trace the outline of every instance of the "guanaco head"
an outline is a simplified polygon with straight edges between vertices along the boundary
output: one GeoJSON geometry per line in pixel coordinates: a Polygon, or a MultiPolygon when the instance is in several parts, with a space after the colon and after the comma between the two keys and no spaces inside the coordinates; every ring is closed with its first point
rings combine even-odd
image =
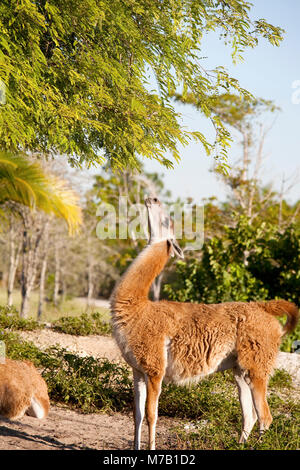
{"type": "Polygon", "coordinates": [[[148,214],[148,221],[149,231],[150,235],[149,244],[152,244],[163,241],[165,240],[168,244],[170,251],[171,256],[175,255],[181,258],[184,258],[183,252],[177,242],[175,237],[174,230],[174,224],[171,218],[165,211],[161,203],[158,199],[154,197],[155,198],[148,198],[144,201],[147,208],[148,214]]]}

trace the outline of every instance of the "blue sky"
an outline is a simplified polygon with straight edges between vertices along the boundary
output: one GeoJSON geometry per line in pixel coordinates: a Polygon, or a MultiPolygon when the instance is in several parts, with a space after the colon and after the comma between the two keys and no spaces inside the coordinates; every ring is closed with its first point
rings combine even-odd
{"type": "MultiPolygon", "coordinates": [[[[292,178],[299,169],[299,180],[287,197],[292,203],[300,198],[300,104],[293,104],[292,97],[296,90],[291,87],[297,79],[300,86],[300,39],[299,30],[300,4],[299,0],[252,0],[253,5],[252,14],[254,19],[264,18],[273,25],[282,27],[286,31],[284,39],[279,48],[272,46],[263,38],[255,49],[246,51],[244,55],[244,62],[234,66],[231,61],[230,48],[225,47],[215,34],[203,41],[203,56],[207,56],[205,65],[210,68],[219,65],[225,66],[229,73],[239,80],[240,84],[256,96],[272,100],[282,109],[267,137],[265,148],[267,159],[264,164],[262,176],[264,183],[272,182],[275,189],[280,187],[282,175],[292,178]]],[[[156,171],[164,174],[165,187],[172,191],[173,196],[192,197],[199,204],[204,197],[216,196],[223,201],[226,196],[225,188],[210,170],[212,166],[212,159],[206,156],[200,144],[191,144],[181,150],[181,161],[175,165],[174,170],[165,170],[155,161],[145,161],[145,170],[150,171],[156,171]]],[[[189,129],[198,130],[212,136],[209,123],[190,106],[176,105],[176,109],[183,114],[183,124],[189,129]]],[[[239,154],[239,148],[236,141],[229,152],[229,164],[233,164],[239,154]]],[[[273,121],[270,117],[269,124],[273,121]]]]}

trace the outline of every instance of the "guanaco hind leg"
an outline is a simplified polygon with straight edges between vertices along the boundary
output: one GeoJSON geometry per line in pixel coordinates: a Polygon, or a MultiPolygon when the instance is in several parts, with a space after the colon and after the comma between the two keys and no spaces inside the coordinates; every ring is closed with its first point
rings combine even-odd
{"type": "Polygon", "coordinates": [[[29,408],[26,410],[26,414],[33,417],[40,419],[42,419],[46,416],[47,412],[44,407],[42,403],[36,398],[33,396],[31,399],[31,403],[29,408]]]}
{"type": "Polygon", "coordinates": [[[242,432],[238,443],[245,443],[248,438],[255,423],[257,419],[257,416],[253,401],[251,390],[245,378],[244,372],[238,367],[235,367],[233,370],[238,389],[239,399],[241,407],[242,413],[242,432]]]}
{"type": "Polygon", "coordinates": [[[161,376],[157,376],[153,377],[147,377],[147,390],[146,411],[148,424],[149,438],[149,450],[155,450],[155,436],[156,426],[158,414],[158,402],[161,390],[161,386],[163,377],[161,376]]]}
{"type": "Polygon", "coordinates": [[[253,400],[259,423],[260,434],[269,429],[273,419],[267,402],[267,385],[268,377],[256,377],[255,375],[250,378],[250,386],[253,400]]]}

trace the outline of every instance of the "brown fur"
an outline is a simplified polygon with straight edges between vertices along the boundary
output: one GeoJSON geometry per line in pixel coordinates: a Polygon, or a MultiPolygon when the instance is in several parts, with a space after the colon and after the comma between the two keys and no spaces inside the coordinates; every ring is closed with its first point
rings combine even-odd
{"type": "Polygon", "coordinates": [[[284,334],[292,332],[295,328],[298,322],[299,318],[299,311],[296,305],[290,302],[283,300],[272,300],[268,302],[258,302],[259,305],[272,315],[280,317],[286,315],[287,319],[286,323],[284,326],[284,334]]]}
{"type": "Polygon", "coordinates": [[[165,241],[148,246],[129,268],[114,291],[111,303],[114,334],[125,359],[135,369],[147,377],[147,401],[146,406],[149,428],[149,447],[154,445],[153,427],[155,419],[153,415],[160,391],[160,384],[163,379],[179,383],[191,380],[198,380],[202,377],[221,368],[228,368],[222,362],[233,356],[235,363],[235,367],[242,379],[247,381],[251,389],[255,409],[259,419],[261,431],[268,428],[272,420],[266,400],[267,381],[275,362],[282,335],[296,325],[299,311],[295,305],[285,301],[257,302],[231,302],[211,305],[165,301],[153,302],[148,299],[148,292],[153,281],[163,268],[169,257],[169,244],[165,241]],[[287,314],[288,320],[284,331],[275,317],[287,314]]]}
{"type": "Polygon", "coordinates": [[[29,361],[17,361],[6,358],[4,363],[0,363],[0,415],[10,419],[19,419],[26,413],[32,416],[37,417],[32,405],[32,399],[41,406],[45,418],[48,414],[50,403],[46,383],[33,364],[29,361]]]}

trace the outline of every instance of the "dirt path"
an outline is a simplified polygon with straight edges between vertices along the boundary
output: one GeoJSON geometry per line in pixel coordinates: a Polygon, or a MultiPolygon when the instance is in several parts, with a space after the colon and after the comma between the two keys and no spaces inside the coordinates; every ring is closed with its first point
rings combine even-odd
{"type": "Polygon", "coordinates": [[[42,329],[44,330],[24,331],[18,333],[25,341],[31,341],[38,346],[42,350],[54,345],[59,345],[59,346],[77,354],[80,356],[92,356],[98,358],[104,357],[112,361],[119,361],[123,360],[119,350],[113,338],[109,336],[90,335],[88,336],[76,336],[57,332],[50,329],[42,329]]]}
{"type": "MultiPolygon", "coordinates": [[[[112,414],[81,414],[76,411],[56,406],[52,406],[47,419],[39,420],[26,416],[19,421],[0,420],[0,450],[81,450],[85,449],[108,450],[117,450],[132,449],[133,429],[133,420],[132,415],[126,415],[118,413],[112,414]]],[[[159,421],[157,429],[157,441],[159,449],[175,449],[177,444],[176,436],[172,430],[176,424],[175,420],[162,417],[159,421]]],[[[145,438],[147,433],[144,425],[143,434],[143,448],[146,448],[145,438]]]]}

